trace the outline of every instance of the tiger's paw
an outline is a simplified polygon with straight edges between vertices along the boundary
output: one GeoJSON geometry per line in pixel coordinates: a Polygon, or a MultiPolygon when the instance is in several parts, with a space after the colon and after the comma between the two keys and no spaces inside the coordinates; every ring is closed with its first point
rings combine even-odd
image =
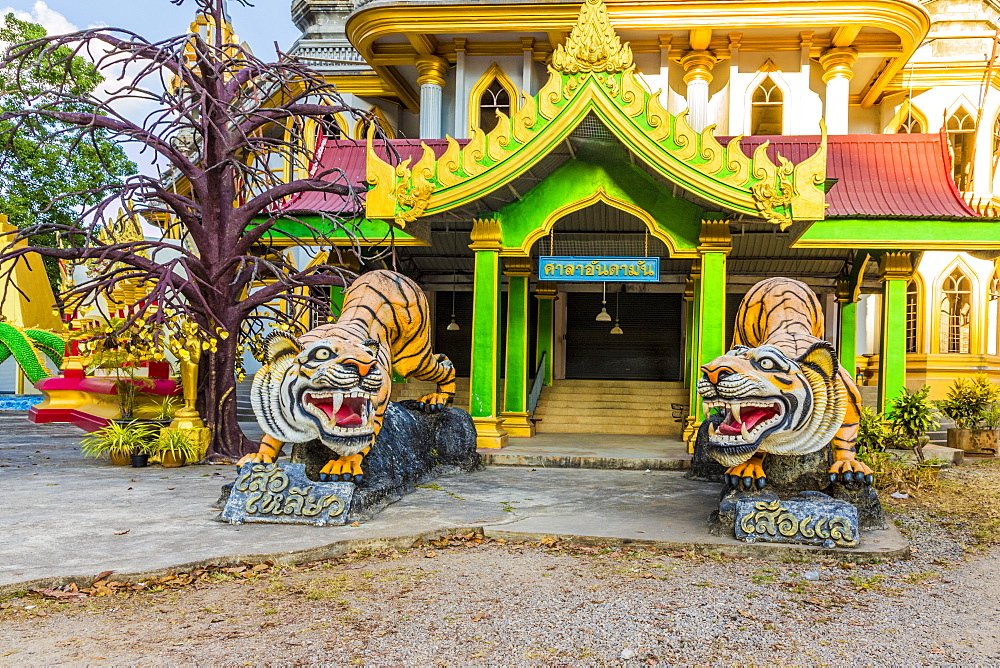
{"type": "Polygon", "coordinates": [[[743,488],[745,490],[750,491],[763,489],[766,484],[766,476],[760,462],[755,458],[754,458],[735,466],[729,468],[724,475],[725,482],[730,486],[737,489],[743,488]]]}
{"type": "Polygon", "coordinates": [[[266,452],[258,451],[259,452],[249,454],[244,456],[236,462],[237,467],[241,467],[245,464],[252,463],[274,463],[276,457],[266,452]]]}
{"type": "Polygon", "coordinates": [[[417,400],[424,412],[434,413],[444,408],[449,401],[451,401],[453,395],[449,393],[439,392],[427,394],[421,397],[417,400]]]}
{"type": "Polygon", "coordinates": [[[340,481],[353,482],[356,484],[361,484],[363,477],[363,471],[361,465],[364,454],[359,452],[358,454],[343,456],[330,460],[320,471],[319,477],[321,482],[335,482],[340,481]]]}
{"type": "Polygon", "coordinates": [[[841,482],[845,484],[859,484],[864,483],[870,485],[873,483],[873,471],[865,464],[856,459],[836,461],[829,469],[829,478],[831,482],[841,482]]]}

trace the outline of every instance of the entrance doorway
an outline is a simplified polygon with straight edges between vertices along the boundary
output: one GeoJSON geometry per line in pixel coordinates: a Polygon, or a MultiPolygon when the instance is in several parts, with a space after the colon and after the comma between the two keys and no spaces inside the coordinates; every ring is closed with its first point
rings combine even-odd
{"type": "MultiPolygon", "coordinates": [[[[618,316],[623,335],[609,334],[615,322],[599,322],[594,319],[600,311],[602,295],[598,293],[571,293],[567,294],[566,379],[596,379],[678,381],[682,379],[682,298],[680,294],[656,293],[622,293],[618,295],[618,316]]],[[[614,293],[607,296],[607,311],[615,318],[616,302],[614,293]]]]}

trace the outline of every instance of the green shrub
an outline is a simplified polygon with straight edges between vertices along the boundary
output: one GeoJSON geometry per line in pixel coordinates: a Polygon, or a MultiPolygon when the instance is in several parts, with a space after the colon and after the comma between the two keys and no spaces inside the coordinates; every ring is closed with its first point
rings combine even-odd
{"type": "Polygon", "coordinates": [[[975,379],[963,378],[956,379],[949,389],[946,398],[937,402],[938,409],[946,416],[954,422],[958,429],[967,429],[988,428],[985,423],[992,411],[997,410],[997,405],[1000,400],[1000,385],[992,384],[984,374],[978,374],[975,379]]]}

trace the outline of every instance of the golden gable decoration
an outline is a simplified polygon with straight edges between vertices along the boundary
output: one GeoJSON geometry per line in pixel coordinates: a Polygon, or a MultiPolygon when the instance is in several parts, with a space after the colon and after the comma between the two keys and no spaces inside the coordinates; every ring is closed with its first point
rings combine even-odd
{"type": "Polygon", "coordinates": [[[465,145],[448,136],[446,151],[439,158],[425,143],[415,165],[409,158],[394,167],[379,157],[374,148],[372,135],[368,137],[367,178],[370,187],[366,203],[367,217],[393,220],[401,227],[418,218],[447,211],[476,200],[508,184],[534,166],[570,135],[585,115],[595,114],[624,146],[658,175],[714,204],[768,221],[785,230],[795,221],[813,221],[825,218],[826,206],[825,192],[827,145],[825,126],[821,126],[822,137],[815,154],[796,164],[779,155],[774,162],[768,154],[768,141],[756,147],[749,156],[743,151],[740,135],[723,145],[716,139],[714,124],[698,131],[688,123],[688,110],[675,115],[664,109],[659,92],[650,92],[636,74],[629,43],[622,43],[610,24],[604,0],[585,0],[578,20],[566,42],[554,51],[547,81],[534,97],[522,92],[523,102],[510,117],[498,111],[498,124],[487,134],[477,127],[465,145]]]}
{"type": "Polygon", "coordinates": [[[574,74],[584,72],[621,72],[633,65],[633,54],[628,44],[623,44],[612,26],[603,0],[585,0],[577,23],[572,30],[564,45],[558,45],[552,55],[551,63],[553,68],[567,74],[574,74]]]}

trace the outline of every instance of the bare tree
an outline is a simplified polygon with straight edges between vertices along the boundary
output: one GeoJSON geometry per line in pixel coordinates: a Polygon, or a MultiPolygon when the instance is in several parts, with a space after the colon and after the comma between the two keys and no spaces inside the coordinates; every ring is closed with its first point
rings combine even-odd
{"type": "Polygon", "coordinates": [[[72,133],[71,146],[91,143],[96,135],[141,144],[162,171],[157,177],[138,174],[87,193],[99,203],[82,210],[72,224],[41,224],[20,230],[0,256],[4,261],[32,252],[68,262],[87,262],[91,277],[67,288],[58,299],[67,309],[108,296],[126,281],[149,290],[126,315],[124,326],[176,327],[178,317],[196,323],[205,348],[199,374],[199,412],[213,431],[208,457],[232,460],[253,449],[236,422],[235,371],[245,342],[268,325],[294,330],[304,308],[328,309],[329,302],[309,289],[349,284],[345,253],[362,257],[351,223],[361,212],[359,197],[364,188],[340,168],[315,169],[324,134],[332,137],[336,114],[359,117],[380,132],[376,118],[346,105],[334,87],[309,68],[279,53],[276,62],[263,62],[233,40],[225,19],[225,0],[194,0],[204,29],[153,43],[128,30],[102,28],[33,40],[11,47],[0,65],[11,68],[14,87],[39,67],[65,74],[59,83],[32,93],[25,108],[0,115],[6,129],[0,140],[8,142],[32,132],[41,143],[54,134],[72,133]],[[72,89],[70,70],[77,55],[87,56],[108,78],[120,80],[101,96],[72,89]],[[301,268],[286,259],[284,250],[299,243],[332,248],[328,261],[301,268]],[[134,230],[137,220],[156,221],[162,232],[156,240],[120,233],[122,210],[134,230]],[[325,211],[295,208],[296,197],[309,191],[327,194],[325,211]],[[145,105],[153,110],[138,122],[119,111],[125,102],[145,105]],[[31,242],[53,232],[62,242],[45,247],[31,242]],[[278,164],[291,166],[283,175],[271,169],[278,164]],[[339,230],[341,247],[332,244],[332,235],[339,230]],[[320,142],[308,140],[318,126],[320,142]],[[19,240],[28,240],[27,247],[14,248],[19,240]]]}

